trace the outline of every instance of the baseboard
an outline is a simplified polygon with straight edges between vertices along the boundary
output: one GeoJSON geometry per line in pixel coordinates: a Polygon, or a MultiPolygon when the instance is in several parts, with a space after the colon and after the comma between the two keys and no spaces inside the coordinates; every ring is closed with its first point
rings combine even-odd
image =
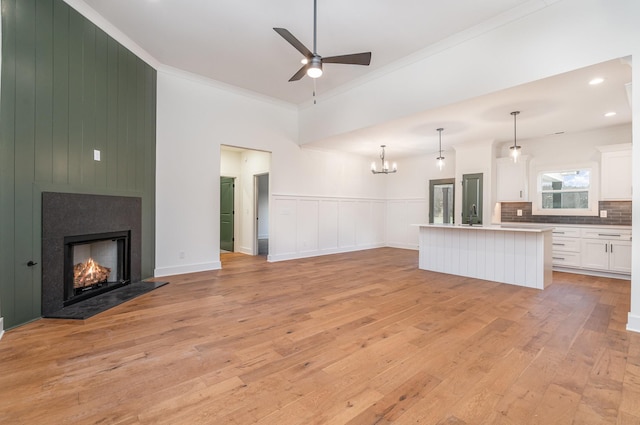
{"type": "Polygon", "coordinates": [[[287,261],[296,259],[309,258],[326,255],[338,254],[365,250],[385,247],[385,244],[372,244],[372,245],[348,247],[346,248],[335,248],[323,250],[292,253],[268,255],[267,260],[269,262],[287,261]]]}
{"type": "Polygon", "coordinates": [[[251,248],[243,247],[238,247],[235,252],[237,252],[248,255],[253,255],[253,252],[251,248]]]}
{"type": "Polygon", "coordinates": [[[220,261],[215,261],[217,262],[212,262],[196,264],[191,264],[182,266],[178,266],[162,267],[154,269],[154,277],[159,277],[184,274],[198,272],[217,270],[221,269],[222,266],[220,261]]]}
{"type": "Polygon", "coordinates": [[[639,332],[640,334],[640,316],[630,313],[628,313],[628,322],[626,328],[628,331],[639,332]]]}
{"type": "Polygon", "coordinates": [[[603,277],[619,279],[624,280],[630,280],[631,278],[630,274],[615,273],[599,271],[584,269],[568,267],[560,267],[554,266],[553,271],[563,272],[570,273],[586,275],[591,276],[603,277]]]}

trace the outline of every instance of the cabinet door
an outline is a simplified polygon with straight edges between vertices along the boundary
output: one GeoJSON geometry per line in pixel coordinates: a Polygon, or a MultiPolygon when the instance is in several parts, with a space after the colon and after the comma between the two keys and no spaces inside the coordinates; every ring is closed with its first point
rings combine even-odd
{"type": "Polygon", "coordinates": [[[631,273],[631,242],[627,241],[610,241],[610,270],[613,271],[627,273],[631,273]]]}
{"type": "Polygon", "coordinates": [[[497,202],[506,201],[519,201],[523,202],[528,200],[527,187],[527,157],[521,157],[518,162],[514,163],[512,159],[508,158],[499,158],[496,162],[497,202]]]}
{"type": "Polygon", "coordinates": [[[602,181],[601,196],[601,200],[631,200],[632,193],[631,176],[632,169],[631,154],[631,150],[623,150],[625,151],[607,152],[602,152],[602,172],[601,183],[602,181]]]}
{"type": "Polygon", "coordinates": [[[609,241],[605,240],[582,240],[581,249],[581,266],[585,268],[603,270],[609,270],[609,241]]]}

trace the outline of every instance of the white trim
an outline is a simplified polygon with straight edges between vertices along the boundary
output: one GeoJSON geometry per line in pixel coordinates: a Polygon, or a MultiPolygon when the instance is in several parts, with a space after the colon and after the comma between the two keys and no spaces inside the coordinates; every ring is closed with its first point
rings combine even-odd
{"type": "Polygon", "coordinates": [[[3,319],[3,317],[0,317],[0,340],[1,340],[4,334],[3,319]]]}
{"type": "Polygon", "coordinates": [[[350,248],[310,251],[299,253],[291,253],[268,255],[267,260],[269,262],[275,262],[291,260],[314,257],[335,254],[354,252],[384,247],[388,246],[380,242],[379,244],[374,244],[357,246],[348,247],[350,248]]]}
{"type": "Polygon", "coordinates": [[[615,273],[581,268],[563,267],[554,266],[553,271],[585,275],[590,276],[602,277],[618,279],[630,281],[631,277],[631,274],[615,273]]]}
{"type": "Polygon", "coordinates": [[[154,277],[160,277],[183,274],[206,271],[218,270],[222,268],[220,260],[219,261],[204,263],[197,264],[193,264],[181,266],[173,266],[157,268],[154,271],[154,277]]]}
{"type": "Polygon", "coordinates": [[[532,215],[537,215],[578,216],[598,216],[599,212],[600,186],[599,187],[600,175],[599,164],[595,162],[580,163],[558,166],[548,165],[531,167],[532,175],[534,182],[535,191],[532,201],[532,215]],[[584,209],[543,209],[541,206],[541,197],[542,193],[541,184],[541,175],[545,173],[552,173],[579,170],[590,170],[590,180],[588,208],[584,209]]]}
{"type": "Polygon", "coordinates": [[[628,313],[628,322],[626,327],[627,331],[640,332],[640,316],[632,314],[633,313],[628,313]]]}

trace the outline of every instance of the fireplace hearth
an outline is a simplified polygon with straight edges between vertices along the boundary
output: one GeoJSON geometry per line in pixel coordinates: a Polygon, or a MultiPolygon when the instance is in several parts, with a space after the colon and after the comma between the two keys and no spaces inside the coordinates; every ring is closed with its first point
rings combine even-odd
{"type": "Polygon", "coordinates": [[[114,196],[47,192],[42,193],[42,316],[47,317],[59,317],[56,313],[71,306],[78,306],[82,303],[111,292],[116,292],[124,286],[136,286],[141,280],[141,199],[137,197],[114,196]]]}

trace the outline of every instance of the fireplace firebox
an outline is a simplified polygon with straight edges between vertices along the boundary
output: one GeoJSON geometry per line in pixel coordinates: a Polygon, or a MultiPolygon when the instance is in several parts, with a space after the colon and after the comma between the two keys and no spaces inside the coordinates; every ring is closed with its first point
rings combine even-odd
{"type": "Polygon", "coordinates": [[[64,237],[64,307],[83,300],[117,288],[130,283],[130,231],[120,231],[86,235],[68,236],[64,237]]]}

